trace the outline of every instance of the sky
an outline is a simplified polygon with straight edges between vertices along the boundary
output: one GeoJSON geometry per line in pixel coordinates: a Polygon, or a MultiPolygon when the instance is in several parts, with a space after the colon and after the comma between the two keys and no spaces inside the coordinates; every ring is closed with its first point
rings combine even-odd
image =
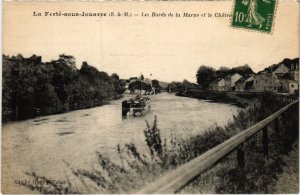
{"type": "Polygon", "coordinates": [[[234,28],[230,26],[231,17],[192,18],[160,17],[140,17],[141,13],[185,13],[222,13],[231,14],[233,7],[233,1],[225,1],[177,2],[62,2],[4,2],[3,31],[3,54],[8,55],[15,55],[20,54],[29,58],[32,54],[41,55],[44,61],[58,58],[58,55],[63,53],[75,56],[78,69],[84,61],[102,71],[106,71],[110,74],[116,73],[122,78],[128,78],[132,76],[138,76],[142,73],[146,77],[163,81],[181,81],[185,79],[196,83],[196,71],[202,65],[208,65],[217,69],[222,66],[233,67],[249,64],[255,72],[259,71],[268,66],[281,61],[285,58],[294,58],[299,57],[299,3],[291,0],[279,1],[277,8],[272,34],[263,33],[234,28]],[[39,17],[33,16],[33,12],[55,12],[57,11],[73,13],[74,12],[131,12],[140,15],[135,17],[64,17],[46,16],[39,17]]]}

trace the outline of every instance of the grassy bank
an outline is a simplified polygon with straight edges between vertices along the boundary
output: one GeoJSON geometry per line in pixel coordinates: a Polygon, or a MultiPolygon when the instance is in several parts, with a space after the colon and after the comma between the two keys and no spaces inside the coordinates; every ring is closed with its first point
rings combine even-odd
{"type": "Polygon", "coordinates": [[[289,154],[283,157],[283,162],[287,166],[283,167],[283,172],[278,178],[278,182],[270,188],[270,193],[277,194],[281,194],[286,193],[290,194],[295,194],[299,193],[299,140],[297,140],[293,145],[292,149],[289,154]]]}
{"type": "MultiPolygon", "coordinates": [[[[242,131],[267,117],[287,104],[282,98],[272,94],[262,94],[250,102],[246,108],[239,111],[232,121],[229,121],[225,127],[217,127],[206,131],[199,135],[185,139],[176,137],[172,137],[167,139],[163,139],[160,134],[158,119],[155,117],[154,121],[150,124],[146,121],[146,127],[144,131],[145,137],[145,141],[149,149],[149,153],[141,153],[134,143],[129,143],[122,146],[118,145],[117,149],[120,159],[119,161],[112,161],[101,153],[97,153],[99,164],[99,168],[92,170],[80,170],[70,167],[73,173],[80,182],[80,184],[74,184],[73,181],[63,185],[55,185],[48,183],[42,186],[26,186],[42,193],[132,193],[140,189],[161,176],[165,173],[190,160],[200,155],[234,135],[242,131]]],[[[283,157],[290,149],[291,144],[298,136],[298,110],[294,110],[286,119],[283,124],[286,130],[283,140],[278,140],[278,136],[270,131],[270,154],[268,158],[264,158],[262,150],[261,139],[260,133],[254,137],[244,146],[246,151],[246,165],[242,171],[236,164],[236,157],[234,152],[226,157],[214,167],[192,181],[179,192],[182,193],[265,193],[269,192],[269,187],[275,183],[277,179],[277,175],[281,172],[284,165],[283,157]]],[[[52,180],[39,176],[35,173],[28,173],[31,177],[44,181],[52,180]]]]}

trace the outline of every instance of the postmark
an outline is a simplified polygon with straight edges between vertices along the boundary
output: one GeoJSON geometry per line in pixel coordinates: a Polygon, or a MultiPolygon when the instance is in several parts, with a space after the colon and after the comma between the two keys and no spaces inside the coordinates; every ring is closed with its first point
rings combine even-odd
{"type": "Polygon", "coordinates": [[[268,33],[271,33],[275,16],[276,7],[277,3],[277,0],[235,0],[235,2],[232,17],[231,26],[239,28],[242,28],[257,31],[268,33]]]}

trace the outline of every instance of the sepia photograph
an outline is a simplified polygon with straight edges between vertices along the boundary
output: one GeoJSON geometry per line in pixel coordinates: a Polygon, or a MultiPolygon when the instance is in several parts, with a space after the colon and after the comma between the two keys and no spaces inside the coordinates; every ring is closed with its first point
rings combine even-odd
{"type": "Polygon", "coordinates": [[[62,0],[26,1],[4,0],[2,4],[1,129],[1,193],[7,194],[299,194],[299,0],[221,0],[185,1],[98,1],[62,0]]]}

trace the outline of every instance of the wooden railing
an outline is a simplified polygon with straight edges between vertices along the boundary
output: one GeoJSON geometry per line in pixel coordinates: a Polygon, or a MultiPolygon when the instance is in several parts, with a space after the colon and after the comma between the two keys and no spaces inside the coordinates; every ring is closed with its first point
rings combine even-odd
{"type": "Polygon", "coordinates": [[[252,126],[245,130],[233,136],[227,140],[206,152],[200,156],[193,159],[185,164],[180,166],[174,170],[169,172],[149,185],[145,188],[136,193],[141,194],[158,194],[175,193],[184,186],[190,181],[194,178],[199,175],[206,170],[211,167],[218,161],[234,150],[237,150],[237,160],[239,165],[243,166],[244,162],[244,152],[241,146],[254,135],[261,131],[263,132],[262,134],[263,150],[265,155],[268,155],[268,126],[271,122],[275,122],[275,132],[281,131],[279,129],[280,115],[282,114],[292,107],[298,105],[299,100],[295,100],[284,107],[270,116],[252,126]]]}

